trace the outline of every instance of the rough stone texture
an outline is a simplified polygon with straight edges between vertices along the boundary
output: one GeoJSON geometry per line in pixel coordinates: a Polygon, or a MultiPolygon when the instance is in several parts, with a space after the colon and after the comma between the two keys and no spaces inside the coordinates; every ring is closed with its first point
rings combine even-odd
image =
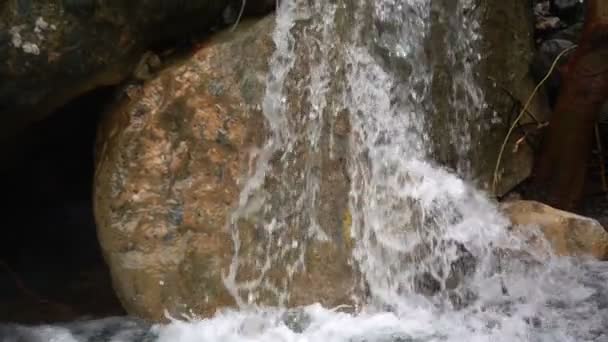
{"type": "MultiPolygon", "coordinates": [[[[273,28],[272,17],[252,26],[242,25],[234,34],[223,34],[206,44],[194,55],[155,76],[140,89],[136,89],[105,118],[99,135],[95,207],[100,240],[113,274],[116,289],[128,312],[148,318],[161,319],[164,308],[174,315],[190,311],[207,316],[217,308],[251,300],[258,303],[295,305],[321,302],[327,306],[349,302],[360,286],[357,272],[349,262],[352,248],[350,215],[347,208],[350,183],[346,162],[349,152],[350,124],[339,99],[345,85],[348,66],[339,63],[346,51],[340,48],[359,24],[348,5],[337,10],[335,31],[330,34],[336,45],[324,57],[334,69],[324,114],[334,118],[316,127],[313,120],[303,118],[311,113],[310,97],[317,96],[306,85],[319,52],[316,39],[301,39],[295,48],[295,60],[285,83],[286,123],[294,136],[311,135],[316,129],[321,133],[317,152],[306,139],[296,139],[290,151],[276,151],[269,157],[271,169],[263,180],[264,186],[249,195],[252,208],[238,206],[244,181],[254,173],[260,147],[265,143],[269,134],[261,108],[270,56],[274,47],[269,36],[273,28]],[[233,280],[241,284],[262,282],[260,291],[226,287],[225,280],[230,277],[236,245],[240,248],[238,273],[233,280]],[[318,191],[307,198],[308,178],[317,179],[318,191]],[[326,239],[313,238],[309,227],[316,223],[326,239]],[[252,213],[232,220],[235,207],[252,213]],[[269,213],[255,207],[256,201],[277,210],[269,213]],[[272,230],[274,217],[284,229],[272,230]],[[279,256],[271,260],[266,270],[266,255],[279,256]],[[233,244],[235,231],[239,235],[238,244],[233,244]],[[315,212],[317,222],[313,222],[309,211],[315,212]]],[[[481,7],[485,57],[479,68],[481,81],[490,106],[479,115],[464,118],[469,124],[443,117],[450,114],[450,102],[442,107],[440,94],[454,93],[448,69],[433,84],[437,102],[436,124],[440,133],[455,126],[472,131],[473,151],[471,155],[454,157],[453,140],[440,142],[438,158],[447,165],[460,157],[474,160],[472,174],[483,183],[488,183],[515,102],[503,88],[523,102],[533,86],[527,75],[527,67],[531,52],[531,26],[521,25],[521,16],[527,13],[522,0],[481,7]],[[494,124],[495,112],[501,123],[494,124]]],[[[504,163],[508,167],[503,178],[504,190],[509,188],[528,175],[532,155],[524,147],[516,154],[507,153],[504,163]]],[[[396,79],[407,80],[407,69],[413,70],[415,61],[401,61],[396,58],[387,62],[396,79]]],[[[445,31],[434,33],[436,53],[445,46],[445,31]]],[[[296,40],[308,21],[302,19],[292,31],[296,40]]],[[[530,110],[539,115],[541,104],[536,102],[530,110]]],[[[309,28],[305,35],[323,34],[309,28]]],[[[381,33],[373,30],[374,23],[369,23],[371,35],[381,33]]],[[[441,53],[435,61],[440,72],[441,53]]],[[[447,2],[445,14],[451,14],[447,2]]],[[[274,125],[283,125],[280,117],[274,125]]],[[[439,26],[441,18],[433,18],[439,26]]],[[[404,91],[411,85],[403,83],[404,91]]]]}
{"type": "MultiPolygon", "coordinates": [[[[477,146],[470,160],[476,161],[476,169],[474,173],[481,185],[491,184],[495,165],[499,150],[509,127],[531,94],[536,84],[528,69],[534,53],[533,34],[533,19],[529,9],[529,0],[517,0],[516,1],[484,2],[480,9],[483,14],[481,25],[483,41],[481,49],[482,57],[481,71],[478,80],[482,86],[488,106],[481,116],[481,122],[491,122],[495,111],[500,119],[500,124],[491,125],[489,131],[482,128],[476,141],[477,146]]],[[[527,114],[520,122],[521,128],[515,131],[506,148],[501,165],[503,166],[499,173],[500,181],[496,190],[496,195],[504,194],[529,176],[532,170],[534,160],[533,151],[530,145],[525,143],[515,150],[515,142],[521,138],[524,133],[536,129],[536,122],[527,114]]],[[[528,111],[541,121],[547,120],[550,112],[545,95],[541,89],[530,104],[528,111]]]]}
{"type": "MultiPolygon", "coordinates": [[[[482,187],[490,189],[499,150],[509,127],[536,85],[528,71],[534,53],[532,16],[529,0],[497,1],[481,1],[478,6],[465,14],[465,22],[477,18],[480,27],[475,31],[482,37],[471,47],[480,53],[480,62],[474,64],[475,78],[482,91],[487,107],[479,108],[472,106],[459,107],[458,101],[463,98],[462,89],[453,90],[451,84],[463,67],[462,60],[466,58],[476,59],[454,45],[458,42],[472,41],[472,37],[456,37],[454,32],[445,26],[454,16],[457,1],[442,0],[433,2],[436,7],[431,34],[431,49],[434,60],[433,81],[433,104],[436,112],[433,118],[432,140],[436,146],[435,154],[441,163],[459,169],[470,176],[482,187]],[[467,143],[467,138],[459,142],[456,138],[470,136],[470,149],[464,156],[457,150],[467,143]],[[455,60],[450,62],[449,52],[455,53],[455,60]]],[[[530,175],[533,162],[533,152],[528,144],[523,143],[514,153],[514,143],[521,138],[523,130],[517,129],[509,142],[501,163],[500,180],[495,195],[503,195],[530,175]]],[[[546,119],[549,112],[545,96],[540,92],[528,108],[539,120],[546,119]]],[[[530,117],[526,116],[521,122],[527,129],[534,128],[530,117]]]]}
{"type": "MultiPolygon", "coordinates": [[[[152,46],[186,38],[189,34],[207,32],[214,27],[226,24],[223,14],[240,8],[240,0],[207,1],[137,0],[133,1],[113,0],[104,1],[86,0],[5,0],[0,3],[0,97],[0,138],[10,134],[30,123],[43,117],[75,97],[100,86],[117,84],[130,76],[142,53],[152,46]]],[[[248,10],[253,13],[268,10],[269,0],[248,0],[248,10]]]]}
{"type": "Polygon", "coordinates": [[[568,212],[556,209],[538,202],[530,201],[514,201],[501,204],[502,211],[513,221],[515,231],[525,231],[532,226],[538,226],[541,230],[556,254],[563,256],[580,256],[589,255],[601,260],[608,260],[608,232],[595,220],[568,212]]]}
{"type": "MultiPolygon", "coordinates": [[[[126,309],[132,314],[155,320],[163,319],[164,309],[173,315],[191,312],[202,315],[212,314],[219,307],[236,305],[235,297],[247,301],[247,291],[230,293],[223,282],[230,269],[235,250],[231,233],[235,232],[228,223],[232,210],[237,206],[243,181],[254,172],[255,161],[251,154],[264,143],[268,134],[261,108],[269,59],[274,47],[270,38],[274,22],[272,17],[255,24],[242,23],[235,32],[220,34],[189,58],[168,68],[115,107],[103,121],[98,138],[95,207],[100,242],[111,269],[115,288],[126,309]]],[[[351,266],[347,264],[350,253],[349,234],[342,226],[342,218],[347,206],[348,184],[340,158],[322,163],[320,185],[323,206],[319,210],[319,224],[330,239],[326,242],[310,238],[307,231],[299,228],[296,215],[283,211],[290,226],[280,238],[293,239],[305,248],[306,272],[296,272],[287,284],[283,283],[287,271],[285,265],[272,264],[265,277],[268,282],[293,294],[285,304],[290,305],[308,304],[319,301],[329,306],[349,301],[353,280],[351,266]]],[[[276,244],[279,237],[262,225],[265,218],[252,215],[238,221],[240,267],[235,280],[241,283],[258,278],[260,254],[279,252],[285,248],[276,244]]],[[[269,177],[261,194],[274,204],[292,200],[281,197],[286,191],[278,189],[286,179],[269,177]]],[[[293,169],[284,175],[294,175],[308,157],[303,146],[295,149],[293,169]]],[[[279,300],[275,292],[256,293],[256,302],[271,305],[279,300]]],[[[343,126],[337,125],[342,137],[335,146],[347,145],[348,133],[343,126]]],[[[298,259],[298,254],[287,248],[284,260],[298,259]]],[[[271,162],[273,168],[279,168],[280,155],[271,162]]],[[[345,147],[336,147],[336,153],[344,153],[345,147]]]]}

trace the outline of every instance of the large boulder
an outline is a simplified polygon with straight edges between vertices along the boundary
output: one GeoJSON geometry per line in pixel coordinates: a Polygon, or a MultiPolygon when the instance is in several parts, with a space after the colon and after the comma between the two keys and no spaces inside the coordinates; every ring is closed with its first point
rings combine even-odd
{"type": "Polygon", "coordinates": [[[608,232],[596,220],[553,208],[540,202],[522,200],[502,203],[501,207],[503,211],[512,222],[515,232],[528,233],[531,228],[540,228],[545,238],[557,255],[566,256],[591,256],[601,260],[608,260],[608,232]]]}
{"type": "MultiPolygon", "coordinates": [[[[242,2],[235,0],[205,1],[139,0],[132,1],[114,0],[105,1],[91,0],[5,0],[0,3],[0,103],[0,138],[12,133],[33,121],[38,120],[72,99],[88,91],[101,86],[117,84],[131,76],[146,49],[158,47],[168,42],[185,41],[188,35],[203,33],[236,20],[242,2]]],[[[275,0],[247,0],[248,12],[257,13],[269,10],[275,0]]]]}
{"type": "MultiPolygon", "coordinates": [[[[319,170],[320,197],[324,204],[318,208],[318,224],[324,231],[324,239],[309,235],[291,206],[276,204],[294,201],[283,187],[287,179],[273,179],[269,170],[265,187],[249,193],[254,199],[248,207],[243,206],[242,188],[250,186],[246,179],[257,173],[256,160],[265,157],[257,153],[269,134],[262,109],[269,60],[274,49],[271,35],[275,19],[271,17],[256,23],[241,23],[236,31],[217,35],[191,57],[170,67],[119,103],[103,120],[99,135],[95,185],[95,209],[100,243],[110,267],[116,291],[126,309],[132,314],[155,320],[162,319],[164,310],[175,316],[184,313],[211,315],[217,308],[254,301],[260,304],[289,306],[319,302],[329,306],[348,302],[353,292],[353,272],[349,262],[351,244],[349,231],[342,228],[347,209],[348,183],[344,173],[344,159],[329,159],[327,147],[322,148],[324,161],[319,170]],[[263,200],[273,204],[280,212],[267,213],[259,209],[263,200]],[[285,219],[289,226],[272,228],[271,215],[285,219]],[[237,210],[247,211],[246,215],[234,216],[237,210]]],[[[280,174],[286,177],[296,176],[307,159],[305,148],[299,148],[291,158],[296,169],[280,174]]],[[[334,152],[343,156],[348,140],[346,128],[338,124],[334,152]]],[[[269,163],[271,170],[280,168],[280,156],[275,154],[269,163]]],[[[298,183],[288,182],[293,189],[304,191],[298,183]]]]}
{"type": "MultiPolygon", "coordinates": [[[[427,119],[421,109],[416,119],[427,120],[441,137],[437,150],[440,161],[449,164],[475,157],[470,173],[488,183],[515,101],[510,96],[525,94],[532,84],[527,77],[527,50],[531,46],[529,26],[524,25],[517,40],[500,32],[514,25],[518,33],[526,1],[497,3],[495,7],[483,4],[480,13],[499,9],[499,22],[483,19],[480,31],[485,34],[484,46],[494,46],[514,59],[493,53],[483,56],[478,72],[484,95],[491,103],[478,114],[466,116],[467,109],[455,101],[469,83],[459,83],[458,77],[472,74],[442,49],[451,38],[448,27],[432,32],[429,47],[437,52],[432,61],[407,59],[394,53],[391,43],[402,38],[401,21],[377,22],[367,6],[356,6],[346,1],[337,4],[317,2],[314,9],[295,11],[296,22],[278,21],[284,27],[272,37],[274,19],[268,18],[256,24],[241,24],[236,31],[216,36],[193,55],[159,73],[140,88],[132,88],[104,119],[99,136],[95,186],[95,208],[100,241],[111,270],[116,290],[129,313],[160,320],[165,309],[175,315],[185,312],[207,315],[219,307],[252,303],[289,306],[319,302],[327,306],[348,303],[365,289],[353,258],[353,239],[365,218],[348,212],[350,185],[364,186],[367,169],[365,148],[348,143],[365,137],[351,135],[350,118],[417,102],[399,93],[413,90],[408,76],[418,72],[419,62],[440,74],[432,82],[434,107],[427,119]],[[380,96],[367,87],[386,87],[356,63],[369,63],[386,73],[396,89],[379,88],[380,96]],[[363,113],[349,113],[350,101],[360,101],[369,106],[363,113]],[[357,47],[376,44],[386,38],[387,46],[372,46],[363,57],[355,56],[357,47]],[[370,98],[348,99],[354,87],[364,87],[370,98]],[[348,75],[350,69],[370,77],[350,85],[348,81],[363,75],[348,75]],[[352,42],[358,27],[363,33],[360,41],[352,42]],[[461,132],[470,137],[463,141],[455,139],[461,132]],[[394,91],[395,97],[386,101],[385,93],[394,91]],[[454,65],[454,74],[440,66],[454,65]],[[506,92],[501,86],[514,88],[506,92]]],[[[505,189],[526,177],[532,157],[523,147],[519,155],[507,154],[504,165],[514,173],[505,189]]],[[[389,209],[403,212],[390,228],[408,229],[407,201],[389,209]]],[[[453,13],[451,2],[446,0],[433,21],[438,27],[445,23],[441,17],[453,13]]],[[[357,250],[358,258],[365,259],[365,251],[357,250]]],[[[378,137],[379,145],[387,137],[378,137]]],[[[393,199],[377,198],[388,203],[393,199]]]]}
{"type": "MultiPolygon", "coordinates": [[[[533,25],[532,11],[528,0],[499,1],[481,1],[468,8],[462,5],[463,1],[441,0],[432,2],[433,19],[431,29],[430,54],[433,60],[432,98],[434,113],[431,119],[432,129],[432,139],[438,161],[459,171],[485,189],[492,190],[494,172],[500,149],[510,126],[536,85],[529,71],[529,66],[534,56],[533,25]],[[451,29],[455,23],[467,29],[463,31],[451,29]]],[[[499,180],[494,195],[502,196],[530,175],[533,163],[533,151],[527,143],[516,144],[522,137],[524,131],[532,132],[537,125],[532,117],[526,114],[507,144],[498,174],[499,180]]],[[[546,120],[550,112],[545,95],[541,92],[533,100],[528,109],[539,121],[546,120]]]]}

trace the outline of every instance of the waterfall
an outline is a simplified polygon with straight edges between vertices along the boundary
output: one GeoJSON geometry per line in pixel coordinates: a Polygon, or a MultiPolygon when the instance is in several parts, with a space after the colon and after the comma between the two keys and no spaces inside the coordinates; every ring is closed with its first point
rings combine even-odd
{"type": "Polygon", "coordinates": [[[267,144],[257,152],[255,169],[245,185],[239,204],[230,221],[236,253],[225,282],[239,305],[259,304],[264,294],[272,293],[272,305],[285,306],[293,294],[290,283],[295,273],[306,272],[307,240],[327,240],[331,233],[320,221],[321,170],[328,161],[339,158],[335,144],[338,113],[347,113],[350,126],[348,150],[341,156],[347,159],[350,183],[349,210],[352,222],[351,237],[355,243],[352,260],[361,274],[360,287],[371,294],[371,298],[357,298],[358,302],[377,302],[380,306],[414,298],[424,287],[439,286],[442,294],[454,274],[449,269],[464,258],[483,260],[490,244],[506,237],[507,221],[499,215],[492,203],[458,177],[433,162],[432,138],[427,132],[432,123],[426,118],[434,112],[432,87],[435,62],[425,49],[432,37],[432,16],[449,17],[448,10],[457,13],[448,22],[454,32],[445,37],[446,57],[453,69],[453,94],[448,95],[453,112],[441,114],[448,116],[447,131],[457,149],[457,170],[465,177],[467,173],[467,156],[471,146],[468,120],[474,121],[476,115],[463,112],[480,108],[483,97],[472,76],[472,67],[459,59],[475,61],[473,46],[478,38],[476,21],[464,15],[473,4],[465,1],[437,5],[430,1],[282,1],[277,14],[277,25],[273,37],[276,49],[271,59],[264,104],[264,112],[270,132],[267,144]],[[240,241],[245,230],[238,224],[257,216],[256,230],[265,232],[264,247],[245,251],[240,241]],[[270,275],[276,269],[283,277],[274,280],[270,275]],[[267,183],[275,183],[270,192],[266,190],[267,183]]]}
{"type": "MultiPolygon", "coordinates": [[[[290,1],[281,1],[274,38],[277,49],[272,58],[264,107],[271,133],[265,153],[280,155],[279,167],[271,166],[270,158],[259,158],[255,174],[281,180],[280,201],[267,200],[263,210],[267,217],[262,225],[279,232],[264,250],[264,257],[248,254],[244,260],[257,257],[263,271],[247,288],[249,302],[255,302],[261,292],[271,290],[279,294],[279,308],[290,296],[288,282],[296,271],[306,272],[304,260],[307,252],[305,243],[286,243],[290,225],[297,225],[301,241],[328,238],[318,218],[320,179],[318,171],[327,159],[337,158],[333,142],[339,113],[347,112],[350,129],[347,161],[350,184],[348,202],[354,246],[351,259],[360,274],[360,309],[355,316],[335,313],[316,305],[305,309],[311,333],[304,340],[325,339],[332,330],[338,340],[352,340],[358,333],[333,331],[342,325],[362,329],[360,339],[371,340],[400,336],[420,340],[579,341],[608,339],[601,331],[608,323],[608,311],[599,298],[607,293],[601,284],[603,264],[546,255],[509,231],[510,222],[499,213],[496,204],[469,182],[474,132],[482,129],[478,113],[485,105],[482,92],[475,82],[474,70],[481,57],[476,49],[480,37],[474,1],[391,0],[375,1],[290,1]],[[457,158],[448,170],[434,159],[433,115],[443,115],[445,136],[457,158]],[[452,84],[450,94],[436,94],[432,85],[446,63],[452,84]],[[263,273],[275,264],[285,267],[283,287],[272,286],[263,273]],[[297,148],[307,148],[304,168],[294,167],[297,148]],[[305,101],[307,112],[290,117],[287,113],[302,109],[293,103],[305,101]],[[447,106],[436,107],[437,96],[447,96],[447,106]],[[296,212],[297,220],[286,220],[287,211],[296,212]],[[297,69],[303,65],[309,66],[307,78],[297,69]],[[286,258],[289,249],[296,257],[286,258]],[[442,50],[439,56],[428,53],[442,50]]],[[[263,340],[281,324],[284,311],[264,311],[256,338],[263,340]]],[[[246,192],[236,215],[250,207],[252,197],[246,192]]],[[[251,317],[246,306],[241,306],[241,328],[251,317]]],[[[233,272],[227,286],[239,288],[233,272]]],[[[254,183],[261,190],[260,178],[253,177],[245,188],[254,183]]],[[[243,293],[234,291],[241,304],[243,293]]],[[[236,242],[239,230],[233,226],[236,242]]],[[[229,315],[221,318],[231,320],[236,317],[229,315]]]]}
{"type": "Polygon", "coordinates": [[[250,304],[260,304],[262,297],[271,299],[264,304],[283,306],[287,304],[291,296],[290,283],[295,274],[305,272],[306,251],[310,240],[328,240],[327,233],[320,228],[319,210],[321,193],[321,164],[330,157],[333,144],[325,131],[334,121],[328,108],[331,101],[328,96],[331,44],[327,44],[334,36],[332,30],[335,5],[320,2],[310,5],[300,1],[285,1],[277,10],[277,26],[273,36],[276,49],[269,62],[270,66],[263,105],[263,109],[269,131],[268,142],[254,155],[255,163],[253,174],[247,181],[241,194],[240,201],[230,219],[230,226],[236,251],[229,271],[224,280],[226,286],[241,307],[250,304]],[[264,231],[263,245],[246,251],[240,242],[241,236],[246,233],[248,223],[256,232],[264,231]],[[300,80],[293,75],[299,64],[308,63],[313,60],[319,61],[308,68],[306,79],[300,80]],[[298,107],[303,99],[306,103],[305,108],[298,107]],[[301,60],[304,54],[311,60],[301,60]],[[281,274],[278,278],[271,274],[281,274]]]}
{"type": "MultiPolygon", "coordinates": [[[[239,201],[228,221],[234,244],[233,260],[223,279],[240,308],[220,310],[213,318],[179,321],[155,326],[140,340],[165,342],[222,341],[602,341],[608,341],[608,265],[585,259],[559,258],[530,245],[509,231],[510,222],[500,214],[495,203],[470,183],[470,151],[476,147],[469,132],[478,129],[476,112],[484,106],[483,93],[476,85],[472,70],[480,57],[476,51],[478,25],[472,13],[476,0],[282,0],[276,15],[276,28],[272,38],[277,48],[271,59],[263,108],[269,133],[267,142],[251,155],[252,170],[243,186],[239,201]],[[307,271],[305,262],[311,241],[329,241],[332,233],[327,228],[323,199],[324,181],[320,169],[345,157],[350,188],[345,188],[345,207],[350,215],[352,250],[349,261],[356,271],[356,307],[346,310],[316,304],[287,310],[294,294],[289,286],[296,275],[307,271]],[[447,113],[447,137],[458,157],[455,165],[442,166],[434,157],[431,115],[439,110],[434,104],[433,84],[439,57],[429,55],[431,38],[444,46],[454,92],[445,95],[453,111],[447,113]],[[262,244],[248,250],[242,242],[251,231],[260,232],[262,244]],[[434,31],[431,23],[437,18],[448,26],[441,34],[434,31]],[[346,132],[348,150],[337,140],[346,132]],[[256,306],[265,296],[273,299],[256,306]]],[[[41,337],[55,331],[56,341],[82,341],[76,335],[67,333],[65,328],[38,328],[41,337]]]]}

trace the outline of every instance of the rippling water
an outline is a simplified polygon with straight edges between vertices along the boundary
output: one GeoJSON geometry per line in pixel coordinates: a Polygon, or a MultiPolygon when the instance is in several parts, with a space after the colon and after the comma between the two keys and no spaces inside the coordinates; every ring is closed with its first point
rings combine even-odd
{"type": "MultiPolygon", "coordinates": [[[[361,0],[357,1],[283,0],[278,11],[274,40],[277,47],[270,64],[264,111],[271,133],[268,143],[261,149],[254,175],[244,186],[240,204],[230,219],[234,221],[247,214],[248,195],[263,185],[263,180],[270,170],[269,161],[275,153],[289,154],[295,146],[305,144],[314,154],[323,140],[323,124],[334,126],[338,109],[348,111],[351,125],[349,164],[351,186],[349,199],[354,245],[353,259],[361,273],[367,296],[359,298],[357,307],[322,308],[319,304],[295,309],[254,307],[257,287],[266,286],[263,277],[247,284],[248,294],[242,297],[243,285],[236,281],[241,259],[257,256],[241,256],[238,228],[233,233],[236,252],[225,282],[242,308],[222,311],[208,319],[173,320],[169,324],[152,326],[128,317],[41,327],[0,326],[1,341],[157,341],[162,342],[331,341],[608,341],[608,265],[593,260],[558,258],[509,233],[509,222],[499,213],[495,204],[465,180],[471,162],[464,159],[470,146],[470,128],[466,121],[476,119],[474,111],[483,106],[483,92],[477,87],[471,74],[473,65],[458,63],[458,58],[475,63],[478,57],[473,46],[479,35],[475,17],[465,17],[474,1],[455,0],[449,9],[431,0],[361,0]],[[426,49],[433,11],[449,11],[453,41],[445,41],[447,62],[454,67],[453,83],[460,96],[450,95],[454,111],[453,122],[465,121],[447,130],[461,159],[455,173],[433,163],[426,117],[432,107],[432,61],[426,49]],[[295,122],[288,120],[287,84],[301,46],[308,48],[311,67],[305,86],[288,95],[290,99],[306,97],[311,111],[295,122]],[[473,112],[462,118],[464,107],[473,112]]],[[[325,238],[316,218],[319,198],[319,177],[310,166],[301,175],[302,190],[287,197],[295,202],[280,204],[307,217],[297,223],[314,237],[325,238]]],[[[279,254],[260,254],[261,265],[283,261],[279,254]]],[[[301,265],[303,256],[286,265],[286,277],[301,265]]],[[[277,230],[288,225],[279,216],[268,219],[277,230]]],[[[276,179],[291,180],[287,165],[276,179]]],[[[288,184],[281,191],[291,191],[288,184]]]]}

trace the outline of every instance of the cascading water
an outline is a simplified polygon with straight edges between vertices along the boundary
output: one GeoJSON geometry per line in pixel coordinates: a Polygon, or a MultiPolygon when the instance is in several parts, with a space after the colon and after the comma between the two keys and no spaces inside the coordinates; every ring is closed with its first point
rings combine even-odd
{"type": "Polygon", "coordinates": [[[460,176],[433,163],[428,114],[434,112],[432,87],[435,64],[425,48],[432,33],[432,16],[447,17],[445,5],[452,9],[450,41],[444,39],[454,72],[451,102],[455,110],[452,122],[464,119],[465,111],[483,107],[483,93],[475,86],[471,65],[477,58],[473,45],[477,37],[475,20],[464,15],[475,6],[474,1],[394,0],[325,1],[283,0],[278,11],[274,40],[277,49],[271,60],[264,109],[270,132],[269,141],[252,156],[253,170],[241,193],[240,201],[229,221],[236,252],[223,280],[241,308],[226,310],[207,320],[177,321],[148,330],[137,323],[121,325],[121,335],[111,335],[106,328],[117,321],[101,321],[77,328],[69,326],[11,330],[13,334],[54,341],[289,341],[608,341],[608,265],[588,260],[559,258],[530,246],[508,231],[509,222],[500,215],[494,203],[462,179],[467,177],[471,127],[462,124],[448,132],[460,158],[456,166],[460,176]],[[289,284],[294,274],[305,271],[306,241],[327,239],[319,214],[323,206],[321,164],[340,157],[334,134],[340,113],[348,113],[350,135],[347,165],[350,180],[349,211],[352,218],[353,262],[359,274],[361,294],[356,300],[359,306],[346,312],[316,305],[290,310],[282,306],[290,301],[289,284]],[[249,251],[242,248],[240,222],[253,216],[258,217],[256,228],[265,232],[265,245],[249,251]],[[253,306],[266,293],[273,294],[275,308],[253,306]],[[308,78],[293,80],[294,70],[307,64],[308,78]],[[271,194],[263,189],[266,182],[274,183],[271,194]],[[302,110],[297,116],[286,115],[295,108],[302,110]],[[286,226],[297,226],[295,236],[286,226]],[[297,60],[297,55],[306,55],[307,61],[297,60]],[[297,108],[294,103],[307,103],[297,108]]]}

